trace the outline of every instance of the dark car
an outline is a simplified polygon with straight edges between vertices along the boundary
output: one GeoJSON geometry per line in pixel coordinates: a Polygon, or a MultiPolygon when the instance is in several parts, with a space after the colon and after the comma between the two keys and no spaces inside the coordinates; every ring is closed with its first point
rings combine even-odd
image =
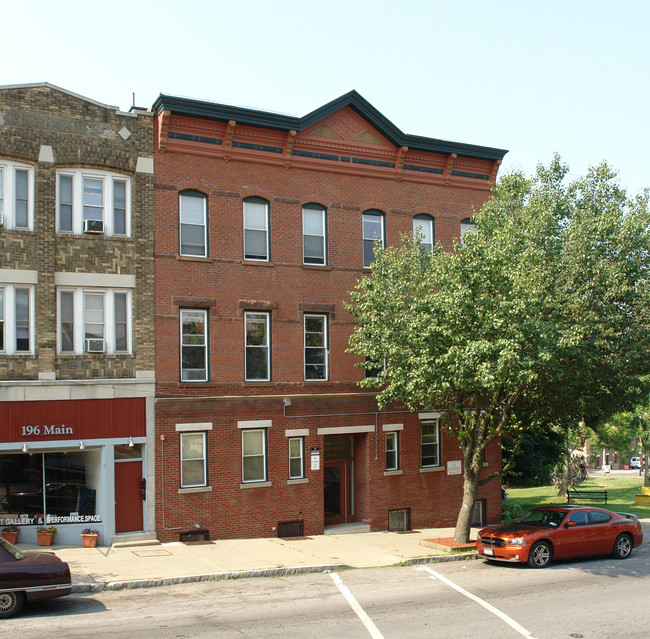
{"type": "Polygon", "coordinates": [[[11,617],[20,611],[25,601],[33,601],[63,596],[71,593],[71,578],[69,566],[51,552],[33,551],[22,552],[2,537],[0,540],[0,618],[11,617]]]}
{"type": "Polygon", "coordinates": [[[621,560],[629,557],[633,548],[643,543],[643,533],[641,525],[636,515],[614,512],[601,508],[567,505],[535,508],[512,523],[479,530],[476,545],[478,555],[488,560],[511,562],[526,562],[533,568],[544,568],[554,559],[566,559],[602,555],[610,555],[621,560]]]}

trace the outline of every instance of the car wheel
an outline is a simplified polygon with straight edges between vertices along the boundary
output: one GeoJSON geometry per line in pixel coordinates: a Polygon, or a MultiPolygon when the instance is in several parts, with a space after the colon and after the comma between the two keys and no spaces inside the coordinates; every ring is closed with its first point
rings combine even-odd
{"type": "Polygon", "coordinates": [[[620,534],[617,538],[615,542],[612,554],[614,558],[619,559],[624,559],[630,556],[633,546],[632,541],[629,535],[625,534],[620,534]]]}
{"type": "Polygon", "coordinates": [[[552,549],[549,543],[544,541],[540,541],[533,545],[529,554],[528,563],[531,568],[544,568],[549,564],[552,558],[552,549]]]}
{"type": "Polygon", "coordinates": [[[25,597],[24,593],[20,592],[4,591],[0,593],[0,618],[7,618],[15,615],[22,609],[25,597]]]}

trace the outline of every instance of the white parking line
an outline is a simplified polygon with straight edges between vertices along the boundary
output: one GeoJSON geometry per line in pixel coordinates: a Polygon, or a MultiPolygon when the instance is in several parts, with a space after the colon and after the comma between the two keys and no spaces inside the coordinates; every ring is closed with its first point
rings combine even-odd
{"type": "Polygon", "coordinates": [[[417,569],[429,573],[434,578],[454,589],[458,592],[477,603],[495,615],[510,626],[520,634],[528,639],[535,639],[531,633],[507,615],[495,607],[464,589],[442,575],[428,567],[417,567],[417,569]]]}
{"type": "Polygon", "coordinates": [[[362,608],[346,586],[343,583],[339,576],[334,573],[329,573],[331,577],[348,603],[364,625],[373,639],[384,639],[383,635],[382,635],[368,615],[362,608]]]}

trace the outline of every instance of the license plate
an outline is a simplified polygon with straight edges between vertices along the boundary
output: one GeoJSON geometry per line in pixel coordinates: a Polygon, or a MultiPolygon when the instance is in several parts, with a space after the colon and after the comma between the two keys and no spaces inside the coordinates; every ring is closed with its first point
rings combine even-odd
{"type": "Polygon", "coordinates": [[[489,548],[484,548],[483,550],[483,554],[487,556],[494,556],[494,552],[493,549],[489,548]]]}

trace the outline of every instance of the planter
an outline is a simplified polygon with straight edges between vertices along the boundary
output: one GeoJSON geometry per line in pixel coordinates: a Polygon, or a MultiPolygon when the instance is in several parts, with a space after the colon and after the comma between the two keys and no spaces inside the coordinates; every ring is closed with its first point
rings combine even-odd
{"type": "Polygon", "coordinates": [[[13,532],[3,531],[0,533],[2,537],[10,543],[14,545],[16,544],[18,540],[19,532],[13,532]]]}
{"type": "Polygon", "coordinates": [[[96,547],[98,535],[94,534],[81,534],[82,540],[82,547],[89,547],[93,548],[96,547]]]}
{"type": "Polygon", "coordinates": [[[53,545],[55,533],[36,533],[37,539],[37,545],[42,546],[49,546],[53,545]]]}

